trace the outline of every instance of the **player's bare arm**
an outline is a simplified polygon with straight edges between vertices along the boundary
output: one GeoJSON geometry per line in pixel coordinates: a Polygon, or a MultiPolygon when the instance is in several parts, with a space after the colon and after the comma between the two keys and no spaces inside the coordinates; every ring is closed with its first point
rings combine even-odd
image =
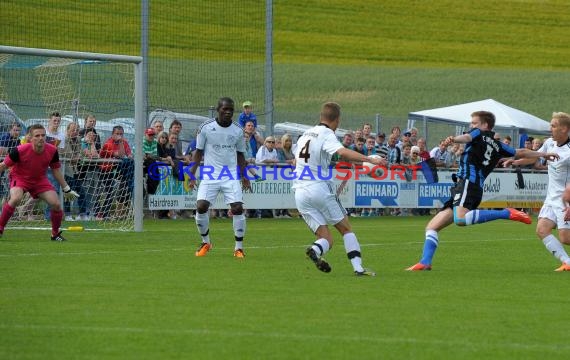
{"type": "Polygon", "coordinates": [[[453,136],[448,136],[444,141],[444,146],[448,146],[454,143],[458,143],[463,144],[468,143],[472,141],[472,136],[469,134],[461,134],[463,135],[453,136]]]}
{"type": "Polygon", "coordinates": [[[60,185],[64,193],[64,197],[67,199],[72,200],[79,198],[79,194],[70,188],[70,187],[65,180],[64,176],[61,172],[60,168],[53,169],[52,167],[52,172],[54,177],[56,180],[60,185]]]}
{"type": "Polygon", "coordinates": [[[237,152],[237,161],[241,177],[242,187],[244,191],[252,191],[250,181],[248,177],[247,170],[247,162],[245,158],[244,153],[240,152],[237,152]]]}
{"type": "Polygon", "coordinates": [[[349,149],[343,147],[339,149],[336,153],[344,159],[355,162],[369,162],[376,165],[387,166],[387,160],[381,157],[370,157],[349,149]]]}
{"type": "Polygon", "coordinates": [[[190,179],[190,180],[189,184],[190,188],[194,188],[196,184],[195,176],[197,168],[198,168],[203,159],[204,151],[199,149],[196,149],[193,156],[193,163],[191,169],[190,167],[190,172],[194,175],[194,179],[190,179]]]}
{"type": "Polygon", "coordinates": [[[535,160],[538,158],[543,158],[549,161],[554,161],[559,159],[559,155],[555,153],[539,152],[530,150],[525,148],[521,148],[516,150],[515,158],[517,159],[522,158],[528,159],[535,160]]]}

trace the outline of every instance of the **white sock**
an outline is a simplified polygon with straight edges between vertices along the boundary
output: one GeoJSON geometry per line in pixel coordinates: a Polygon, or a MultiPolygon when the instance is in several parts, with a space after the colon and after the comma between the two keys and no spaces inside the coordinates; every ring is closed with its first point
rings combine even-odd
{"type": "Polygon", "coordinates": [[[570,264],[570,258],[566,252],[563,246],[560,242],[554,235],[550,234],[543,239],[543,243],[549,252],[556,258],[563,263],[570,264]]]}
{"type": "Polygon", "coordinates": [[[364,270],[362,266],[362,261],[361,257],[360,246],[355,234],[351,232],[352,233],[347,233],[343,235],[344,244],[347,255],[353,267],[354,271],[362,272],[364,270]]]}
{"type": "Polygon", "coordinates": [[[197,212],[195,218],[195,220],[199,234],[201,235],[202,241],[204,243],[210,243],[209,234],[209,211],[206,212],[202,214],[201,214],[197,212]]]}
{"type": "Polygon", "coordinates": [[[235,250],[239,249],[243,249],[243,238],[245,234],[246,226],[246,220],[245,215],[241,214],[242,215],[233,215],[232,220],[233,218],[233,226],[234,234],[236,239],[235,244],[235,250]]]}
{"type": "Polygon", "coordinates": [[[326,239],[322,238],[319,239],[313,243],[312,248],[316,253],[317,255],[322,256],[328,252],[330,248],[329,243],[326,239]]]}

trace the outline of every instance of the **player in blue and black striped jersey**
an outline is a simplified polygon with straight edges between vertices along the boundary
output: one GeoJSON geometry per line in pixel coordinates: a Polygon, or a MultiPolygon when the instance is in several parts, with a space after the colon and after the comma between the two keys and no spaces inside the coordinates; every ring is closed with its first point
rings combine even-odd
{"type": "Polygon", "coordinates": [[[451,190],[451,198],[446,202],[441,210],[431,220],[426,227],[425,240],[422,257],[418,263],[405,270],[414,271],[431,270],[432,260],[438,245],[438,232],[453,223],[459,226],[464,226],[478,224],[499,219],[511,220],[529,224],[533,221],[526,213],[510,208],[499,210],[477,210],[483,195],[483,185],[487,176],[492,172],[501,158],[511,157],[522,158],[537,158],[542,157],[552,160],[558,159],[558,155],[551,153],[537,152],[526,149],[515,149],[495,139],[493,129],[495,122],[495,115],[486,111],[479,111],[471,114],[471,130],[466,134],[448,137],[445,141],[445,146],[455,143],[466,143],[465,150],[460,159],[459,169],[455,177],[456,181],[455,185],[451,190]]]}

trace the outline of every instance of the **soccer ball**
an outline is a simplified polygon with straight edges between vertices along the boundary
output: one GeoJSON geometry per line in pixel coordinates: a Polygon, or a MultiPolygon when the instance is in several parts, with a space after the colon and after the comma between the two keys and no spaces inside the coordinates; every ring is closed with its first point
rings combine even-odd
{"type": "MultiPolygon", "coordinates": [[[[384,174],[385,170],[386,170],[384,166],[380,165],[376,165],[372,163],[368,162],[363,162],[363,166],[368,168],[368,170],[367,174],[375,177],[379,177],[381,178],[384,174]]],[[[383,158],[379,155],[371,155],[368,157],[375,158],[383,158]]]]}

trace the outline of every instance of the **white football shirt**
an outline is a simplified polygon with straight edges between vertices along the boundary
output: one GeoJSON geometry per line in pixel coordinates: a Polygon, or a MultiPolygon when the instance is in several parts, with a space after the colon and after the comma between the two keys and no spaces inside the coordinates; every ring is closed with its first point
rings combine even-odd
{"type": "Polygon", "coordinates": [[[538,151],[541,152],[545,152],[556,153],[561,157],[557,160],[551,161],[547,161],[548,171],[548,182],[547,195],[544,204],[556,207],[563,207],[563,205],[561,197],[567,184],[570,180],[570,143],[568,142],[560,146],[552,138],[548,138],[538,151]]]}
{"type": "Polygon", "coordinates": [[[216,180],[223,181],[240,179],[237,173],[237,152],[245,153],[246,149],[243,130],[235,121],[230,126],[225,128],[219,125],[215,119],[212,119],[203,123],[200,127],[197,136],[196,148],[204,151],[204,165],[196,175],[197,179],[200,175],[201,180],[216,180]]]}
{"type": "Polygon", "coordinates": [[[298,139],[295,154],[296,165],[295,172],[295,178],[293,188],[298,188],[325,181],[332,182],[331,169],[329,169],[331,161],[332,155],[341,148],[344,148],[337,138],[333,130],[322,123],[309,129],[298,139]]]}

